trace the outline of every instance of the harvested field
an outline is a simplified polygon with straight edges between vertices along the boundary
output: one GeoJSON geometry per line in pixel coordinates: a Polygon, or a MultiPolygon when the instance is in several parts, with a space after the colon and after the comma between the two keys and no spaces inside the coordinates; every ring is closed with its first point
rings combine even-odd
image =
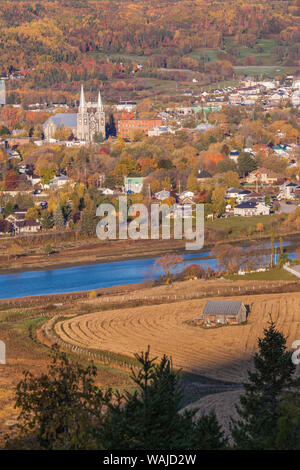
{"type": "Polygon", "coordinates": [[[131,356],[135,353],[146,349],[150,344],[152,354],[159,357],[165,353],[173,357],[174,366],[190,372],[225,381],[240,383],[247,378],[247,370],[251,365],[251,358],[257,347],[257,338],[261,336],[271,314],[279,329],[288,335],[288,345],[300,337],[300,292],[290,293],[270,294],[241,296],[232,298],[242,300],[250,309],[250,314],[246,325],[228,326],[216,329],[205,329],[187,324],[186,321],[192,320],[201,313],[205,302],[204,298],[168,304],[109,310],[83,315],[59,321],[54,327],[57,335],[64,341],[82,348],[110,351],[116,353],[131,356]]]}
{"type": "Polygon", "coordinates": [[[230,418],[238,419],[239,417],[235,408],[235,404],[239,405],[239,400],[240,396],[243,392],[242,388],[241,390],[237,390],[214,394],[212,395],[208,395],[193,403],[184,408],[189,410],[198,409],[198,410],[195,416],[198,418],[202,414],[206,414],[211,411],[215,411],[218,420],[220,424],[221,424],[226,436],[229,437],[230,435],[230,418]]]}

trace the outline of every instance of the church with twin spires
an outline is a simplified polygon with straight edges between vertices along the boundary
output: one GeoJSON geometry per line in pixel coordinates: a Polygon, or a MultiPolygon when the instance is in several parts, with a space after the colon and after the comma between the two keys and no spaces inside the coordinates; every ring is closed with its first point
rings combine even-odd
{"type": "Polygon", "coordinates": [[[95,135],[102,135],[102,138],[105,139],[105,114],[100,91],[98,94],[98,99],[96,103],[86,102],[85,98],[83,84],[81,87],[80,101],[77,114],[71,113],[58,113],[55,115],[50,117],[43,125],[43,129],[45,137],[47,140],[55,138],[55,131],[60,127],[67,127],[77,140],[92,143],[95,141],[95,135]]]}
{"type": "Polygon", "coordinates": [[[76,136],[78,140],[88,142],[94,142],[94,136],[97,134],[101,134],[104,140],[105,136],[105,114],[100,91],[99,91],[98,95],[98,99],[97,103],[87,103],[85,100],[83,85],[82,84],[81,89],[80,102],[77,115],[77,134],[76,136]]]}

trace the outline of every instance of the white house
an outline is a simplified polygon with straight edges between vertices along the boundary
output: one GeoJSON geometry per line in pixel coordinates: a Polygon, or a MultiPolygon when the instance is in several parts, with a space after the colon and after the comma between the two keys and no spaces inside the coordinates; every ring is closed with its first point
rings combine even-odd
{"type": "Polygon", "coordinates": [[[162,190],[154,194],[155,198],[161,201],[169,198],[170,196],[170,192],[164,189],[165,190],[162,190]]]}
{"type": "Polygon", "coordinates": [[[298,90],[291,95],[291,99],[293,106],[300,106],[300,89],[298,90]]]}
{"type": "Polygon", "coordinates": [[[125,177],[124,180],[125,192],[141,193],[143,186],[143,177],[125,177]]]}
{"type": "Polygon", "coordinates": [[[130,113],[136,109],[137,103],[132,101],[120,101],[115,107],[117,111],[125,111],[130,113]]]}
{"type": "Polygon", "coordinates": [[[226,193],[225,198],[228,199],[237,199],[241,191],[241,189],[239,188],[235,188],[231,187],[226,190],[226,193]]]}
{"type": "Polygon", "coordinates": [[[286,183],[280,186],[279,190],[280,190],[279,194],[279,198],[282,199],[295,199],[295,195],[296,189],[299,189],[300,187],[300,186],[294,183],[290,182],[291,183],[286,183]]]}
{"type": "Polygon", "coordinates": [[[113,195],[114,193],[114,191],[112,189],[108,188],[102,188],[100,191],[101,194],[106,195],[113,195]]]}
{"type": "Polygon", "coordinates": [[[189,198],[193,198],[194,196],[194,192],[186,190],[184,191],[179,195],[179,199],[182,200],[188,197],[189,198]]]}
{"type": "Polygon", "coordinates": [[[277,180],[282,176],[280,175],[279,175],[273,171],[265,168],[259,168],[249,173],[246,178],[246,182],[250,184],[253,183],[273,184],[277,182],[277,180]]]}
{"type": "Polygon", "coordinates": [[[150,137],[155,136],[159,136],[165,133],[170,133],[175,134],[175,130],[173,130],[170,128],[166,126],[157,126],[152,129],[148,131],[148,136],[150,137]]]}
{"type": "Polygon", "coordinates": [[[249,202],[243,202],[234,207],[234,215],[239,216],[243,216],[245,217],[250,216],[265,215],[269,215],[270,213],[270,208],[264,204],[263,203],[249,202]]]}
{"type": "Polygon", "coordinates": [[[51,189],[58,189],[62,187],[69,182],[73,181],[68,177],[65,175],[61,175],[59,176],[54,176],[54,178],[50,180],[50,181],[49,185],[51,189]]]}

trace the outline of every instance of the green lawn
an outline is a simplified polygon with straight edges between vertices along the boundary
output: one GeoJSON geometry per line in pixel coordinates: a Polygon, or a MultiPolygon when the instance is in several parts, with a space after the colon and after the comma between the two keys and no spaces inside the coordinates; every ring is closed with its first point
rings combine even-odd
{"type": "Polygon", "coordinates": [[[214,90],[217,88],[223,88],[236,86],[240,83],[239,82],[238,80],[223,80],[225,81],[220,81],[207,85],[201,87],[201,90],[204,90],[209,91],[214,90]]]}
{"type": "Polygon", "coordinates": [[[232,217],[216,219],[213,221],[205,221],[205,226],[215,228],[218,230],[222,229],[226,230],[232,230],[232,232],[240,231],[243,230],[247,230],[250,226],[255,228],[258,223],[262,223],[264,226],[264,231],[270,230],[277,222],[277,216],[262,216],[244,217],[230,216],[232,217]]]}
{"type": "Polygon", "coordinates": [[[189,52],[188,56],[199,60],[200,58],[204,57],[208,57],[211,61],[215,61],[218,59],[217,56],[220,51],[221,53],[220,49],[206,49],[201,48],[193,50],[190,54],[189,52]]]}
{"type": "Polygon", "coordinates": [[[265,280],[276,281],[280,280],[287,281],[296,281],[300,279],[286,271],[282,268],[278,268],[263,272],[256,272],[243,275],[231,275],[225,276],[229,279],[234,280],[262,280],[260,281],[265,280]]]}
{"type": "Polygon", "coordinates": [[[255,75],[264,76],[268,76],[275,77],[276,75],[280,75],[294,72],[296,69],[296,67],[286,67],[279,65],[261,65],[263,66],[256,65],[252,65],[254,66],[235,66],[233,67],[236,73],[240,75],[247,75],[251,76],[255,75]]]}
{"type": "Polygon", "coordinates": [[[88,52],[87,54],[97,59],[97,57],[108,57],[114,59],[122,59],[126,61],[127,60],[134,62],[140,63],[146,60],[148,56],[141,56],[133,54],[117,53],[111,54],[107,54],[103,52],[88,52]]]}

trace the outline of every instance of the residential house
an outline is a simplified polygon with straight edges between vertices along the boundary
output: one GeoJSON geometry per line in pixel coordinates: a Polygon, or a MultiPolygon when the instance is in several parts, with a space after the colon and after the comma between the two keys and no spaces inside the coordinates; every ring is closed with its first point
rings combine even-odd
{"type": "Polygon", "coordinates": [[[169,198],[170,196],[170,192],[165,189],[155,193],[154,196],[156,199],[162,201],[169,198]]]}
{"type": "Polygon", "coordinates": [[[175,130],[173,130],[170,128],[166,126],[157,126],[155,127],[154,127],[148,131],[148,136],[151,137],[155,136],[159,136],[166,133],[170,133],[174,134],[175,132],[175,130]]]}
{"type": "Polygon", "coordinates": [[[256,202],[256,203],[260,202],[264,203],[265,201],[265,196],[258,194],[260,193],[254,192],[250,192],[249,194],[245,196],[244,201],[251,202],[256,202]]]}
{"type": "MultiPolygon", "coordinates": [[[[239,195],[242,190],[240,188],[236,188],[232,187],[226,190],[226,193],[225,198],[228,199],[237,199],[239,195]]],[[[250,191],[249,192],[250,194],[250,191]]]]}
{"type": "Polygon", "coordinates": [[[294,92],[291,97],[291,99],[293,106],[300,106],[300,90],[299,90],[295,92],[294,92]]]}
{"type": "Polygon", "coordinates": [[[244,189],[240,189],[238,194],[237,199],[236,197],[238,203],[240,203],[246,200],[249,195],[250,193],[251,195],[251,191],[249,190],[244,189]]]}
{"type": "Polygon", "coordinates": [[[13,225],[12,230],[13,230],[15,234],[30,233],[34,233],[38,232],[41,228],[41,223],[35,220],[25,220],[23,221],[19,221],[12,224],[13,225]]]}
{"type": "Polygon", "coordinates": [[[118,122],[118,136],[125,138],[131,138],[131,132],[136,130],[140,130],[147,134],[149,130],[153,129],[154,127],[158,127],[162,126],[162,119],[119,119],[118,122]]]}
{"type": "Polygon", "coordinates": [[[184,200],[186,198],[191,198],[191,200],[194,196],[194,192],[186,190],[181,193],[180,192],[179,199],[180,201],[184,200]]]}
{"type": "Polygon", "coordinates": [[[254,169],[251,173],[250,172],[246,178],[246,182],[249,184],[254,184],[259,183],[269,185],[276,184],[279,178],[280,179],[281,177],[282,176],[269,169],[263,168],[259,168],[255,170],[254,169]]]}
{"type": "Polygon", "coordinates": [[[33,186],[36,184],[41,183],[41,179],[38,175],[34,174],[29,174],[31,175],[27,175],[27,179],[30,183],[32,187],[33,186]]]}
{"type": "Polygon", "coordinates": [[[55,175],[54,178],[51,179],[49,183],[50,189],[54,189],[55,190],[59,189],[65,185],[66,184],[72,181],[68,176],[64,175],[58,175],[60,176],[55,175]]]}
{"type": "Polygon", "coordinates": [[[143,185],[143,177],[124,177],[124,188],[125,192],[139,193],[142,191],[143,185]]]}
{"type": "Polygon", "coordinates": [[[229,159],[233,161],[237,164],[238,162],[238,158],[240,154],[240,152],[236,150],[232,150],[234,151],[231,151],[229,155],[229,159]]]}
{"type": "Polygon", "coordinates": [[[295,184],[295,183],[290,182],[284,184],[279,187],[279,194],[278,198],[281,199],[289,199],[287,200],[295,199],[297,196],[298,190],[300,189],[300,185],[295,184]]]}
{"type": "Polygon", "coordinates": [[[100,191],[101,194],[110,196],[113,195],[114,195],[114,191],[112,189],[108,188],[101,188],[100,191]]]}
{"type": "Polygon", "coordinates": [[[204,183],[211,180],[212,176],[210,173],[205,170],[201,169],[203,170],[198,170],[197,180],[204,183]]]}
{"type": "Polygon", "coordinates": [[[235,216],[241,216],[245,217],[263,215],[269,215],[270,213],[270,207],[260,202],[259,203],[247,201],[248,202],[243,202],[235,206],[233,210],[235,216]]]}
{"type": "Polygon", "coordinates": [[[273,152],[281,157],[285,158],[289,158],[290,154],[289,153],[292,149],[290,146],[278,144],[274,146],[273,147],[273,152]]]}

